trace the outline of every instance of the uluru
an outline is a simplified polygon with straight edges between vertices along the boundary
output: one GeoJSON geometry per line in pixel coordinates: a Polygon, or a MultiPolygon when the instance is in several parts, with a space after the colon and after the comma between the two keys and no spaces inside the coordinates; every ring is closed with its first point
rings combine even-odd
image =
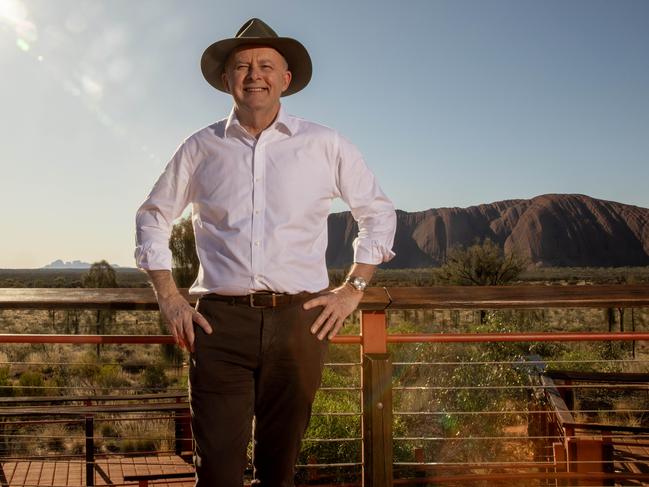
{"type": "MultiPolygon", "coordinates": [[[[416,212],[397,211],[397,230],[393,249],[397,253],[393,260],[382,265],[387,268],[410,268],[442,265],[448,250],[458,245],[467,246],[487,238],[498,244],[507,252],[514,250],[537,266],[649,266],[649,209],[626,204],[598,199],[579,194],[547,194],[528,199],[513,199],[463,208],[439,208],[416,212]]],[[[327,252],[327,266],[334,268],[344,267],[352,263],[352,242],[357,232],[357,226],[349,211],[329,215],[328,227],[330,243],[327,252]]]]}

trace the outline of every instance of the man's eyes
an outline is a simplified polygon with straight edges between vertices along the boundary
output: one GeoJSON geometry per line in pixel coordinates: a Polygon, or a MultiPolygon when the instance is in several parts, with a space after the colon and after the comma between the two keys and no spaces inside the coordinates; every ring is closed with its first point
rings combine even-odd
{"type": "MultiPolygon", "coordinates": [[[[245,69],[249,69],[250,65],[246,64],[239,64],[234,67],[238,70],[245,69]]],[[[273,65],[269,64],[264,64],[260,66],[261,68],[266,70],[270,70],[274,69],[273,65]]]]}

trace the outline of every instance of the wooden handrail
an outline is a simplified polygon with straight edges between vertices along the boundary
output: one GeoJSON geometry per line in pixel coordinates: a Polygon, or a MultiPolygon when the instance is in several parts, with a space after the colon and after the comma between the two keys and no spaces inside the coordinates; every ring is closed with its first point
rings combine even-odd
{"type": "Polygon", "coordinates": [[[544,373],[554,379],[577,381],[623,383],[634,383],[649,384],[649,374],[644,373],[602,372],[590,372],[561,370],[550,370],[544,373]]]}
{"type": "Polygon", "coordinates": [[[8,404],[13,405],[17,404],[50,403],[75,402],[86,402],[90,401],[94,402],[109,401],[142,401],[168,399],[187,398],[187,391],[182,392],[171,392],[138,394],[132,394],[112,395],[108,394],[102,395],[57,396],[28,396],[6,397],[0,397],[0,405],[8,404]]]}
{"type": "Polygon", "coordinates": [[[173,402],[155,403],[151,402],[139,404],[98,405],[94,406],[85,405],[71,406],[51,406],[11,407],[0,407],[0,417],[44,416],[50,415],[71,416],[81,416],[99,413],[153,412],[170,411],[182,411],[189,410],[189,402],[186,400],[181,402],[173,402]]]}
{"type": "MultiPolygon", "coordinates": [[[[529,309],[551,307],[600,307],[636,307],[649,306],[649,284],[636,285],[613,285],[563,286],[555,285],[477,286],[397,287],[371,288],[367,290],[359,307],[361,310],[429,308],[434,309],[529,309]]],[[[120,310],[155,310],[159,307],[151,288],[2,288],[0,292],[0,309],[71,309],[104,308],[120,310]]],[[[197,296],[187,294],[187,289],[180,290],[191,304],[195,304],[197,296]]]]}

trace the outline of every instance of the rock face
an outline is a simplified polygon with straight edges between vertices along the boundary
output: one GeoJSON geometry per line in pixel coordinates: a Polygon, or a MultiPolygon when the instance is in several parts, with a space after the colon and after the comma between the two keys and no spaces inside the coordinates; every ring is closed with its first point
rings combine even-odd
{"type": "MultiPolygon", "coordinates": [[[[407,268],[439,265],[444,261],[447,250],[457,245],[469,246],[477,240],[489,238],[507,251],[516,250],[536,265],[549,266],[649,266],[649,209],[573,194],[548,194],[525,200],[508,200],[464,208],[442,208],[410,213],[397,210],[398,221],[394,249],[396,256],[384,267],[395,268],[407,268]]],[[[331,267],[344,267],[352,262],[352,242],[357,232],[357,226],[349,211],[330,215],[328,225],[330,246],[327,251],[327,264],[331,267]]]]}

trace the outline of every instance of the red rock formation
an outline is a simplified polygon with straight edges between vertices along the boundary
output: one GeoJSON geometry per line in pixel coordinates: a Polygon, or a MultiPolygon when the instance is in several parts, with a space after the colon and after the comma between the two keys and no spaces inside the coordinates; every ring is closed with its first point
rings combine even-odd
{"type": "MultiPolygon", "coordinates": [[[[440,265],[444,260],[447,250],[456,245],[470,246],[474,241],[489,238],[508,251],[516,249],[534,264],[549,266],[634,266],[649,265],[649,209],[573,194],[548,194],[525,200],[508,200],[464,208],[442,208],[410,213],[398,211],[398,223],[395,247],[396,257],[385,267],[402,268],[440,265]]],[[[327,262],[330,267],[341,267],[350,263],[352,259],[351,243],[358,229],[349,212],[329,215],[329,247],[327,253],[327,262]]]]}

